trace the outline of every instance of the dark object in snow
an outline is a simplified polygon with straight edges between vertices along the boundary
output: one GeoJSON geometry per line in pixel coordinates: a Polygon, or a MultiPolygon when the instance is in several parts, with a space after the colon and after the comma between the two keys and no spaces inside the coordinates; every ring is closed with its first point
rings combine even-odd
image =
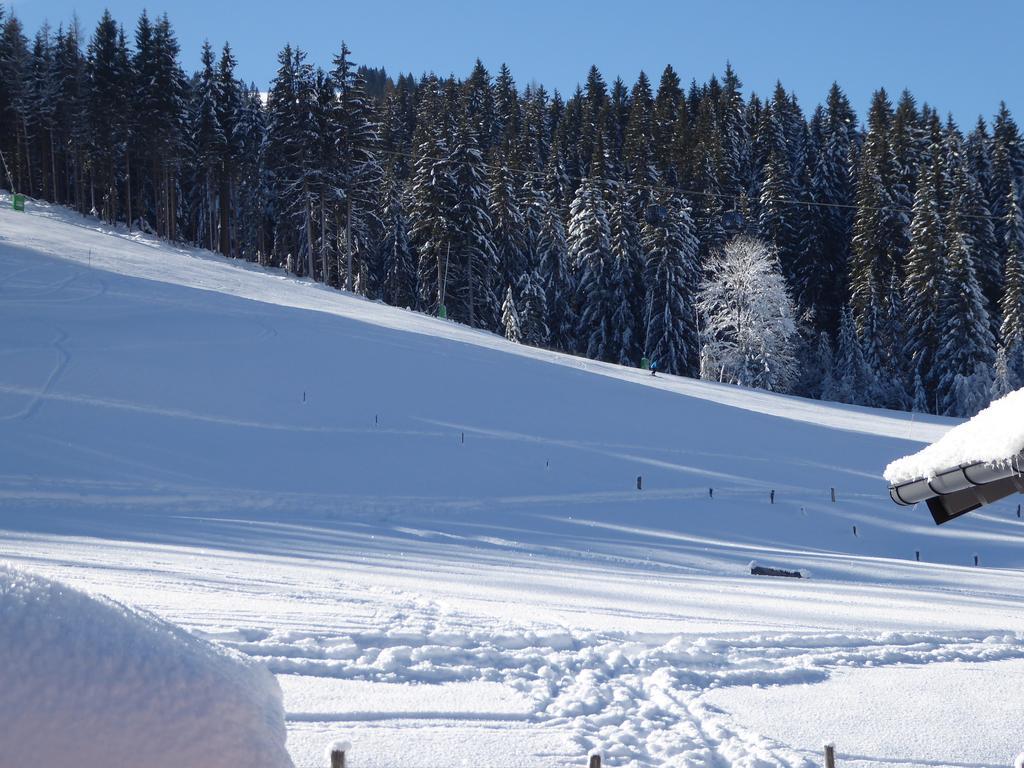
{"type": "Polygon", "coordinates": [[[938,473],[934,478],[924,478],[890,486],[890,496],[898,505],[909,506],[925,500],[936,524],[940,525],[962,515],[1017,492],[1024,492],[1024,457],[1017,455],[1003,463],[993,464],[982,462],[960,466],[938,473]]]}
{"type": "Polygon", "coordinates": [[[803,574],[799,571],[794,571],[776,568],[766,567],[753,564],[750,566],[751,575],[784,577],[799,578],[803,578],[803,574]]]}
{"type": "Polygon", "coordinates": [[[657,361],[653,359],[650,363],[650,368],[651,374],[652,376],[656,376],[657,370],[657,361]]]}
{"type": "Polygon", "coordinates": [[[642,490],[642,476],[638,475],[636,480],[637,490],[642,490]]]}

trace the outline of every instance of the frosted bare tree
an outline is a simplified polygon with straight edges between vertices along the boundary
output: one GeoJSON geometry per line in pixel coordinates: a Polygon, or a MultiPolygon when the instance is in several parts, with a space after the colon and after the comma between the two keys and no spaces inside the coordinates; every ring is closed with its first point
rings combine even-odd
{"type": "Polygon", "coordinates": [[[730,241],[711,259],[707,277],[698,296],[698,309],[701,326],[701,378],[780,392],[788,391],[796,380],[797,370],[796,350],[797,335],[794,306],[774,252],[761,240],[743,236],[730,241]]]}

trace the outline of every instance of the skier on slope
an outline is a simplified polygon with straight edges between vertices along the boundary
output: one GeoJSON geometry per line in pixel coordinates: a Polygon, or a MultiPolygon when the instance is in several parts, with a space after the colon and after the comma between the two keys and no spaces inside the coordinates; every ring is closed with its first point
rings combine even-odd
{"type": "Polygon", "coordinates": [[[656,377],[657,369],[657,362],[656,360],[652,360],[650,364],[651,375],[656,377]]]}

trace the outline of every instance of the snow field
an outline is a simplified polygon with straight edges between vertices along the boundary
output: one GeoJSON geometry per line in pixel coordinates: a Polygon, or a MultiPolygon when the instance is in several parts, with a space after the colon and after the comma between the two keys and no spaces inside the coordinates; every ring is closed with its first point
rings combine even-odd
{"type": "MultiPolygon", "coordinates": [[[[50,207],[22,216],[0,208],[0,536],[4,559],[144,609],[267,666],[284,684],[289,751],[298,766],[322,766],[324,748],[337,738],[352,739],[352,766],[496,764],[534,766],[578,765],[596,748],[615,766],[804,766],[816,760],[792,731],[707,703],[708,692],[780,685],[779,691],[814,691],[848,669],[935,669],[942,661],[982,669],[1024,658],[1022,525],[1007,502],[938,529],[924,510],[896,508],[887,498],[881,467],[944,433],[953,422],[832,405],[634,371],[513,345],[495,336],[398,310],[227,261],[116,232],[50,207]],[[746,567],[751,562],[811,571],[807,581],[753,578],[746,567]]],[[[868,740],[876,765],[923,765],[912,741],[873,733],[865,697],[853,698],[845,732],[833,734],[840,754],[854,738],[868,740]]],[[[1002,733],[963,744],[968,763],[983,765],[1006,742],[1002,733]]],[[[921,728],[956,739],[957,726],[939,708],[921,713],[921,728]]],[[[1017,713],[1024,701],[1008,692],[992,706],[1017,713]]]]}

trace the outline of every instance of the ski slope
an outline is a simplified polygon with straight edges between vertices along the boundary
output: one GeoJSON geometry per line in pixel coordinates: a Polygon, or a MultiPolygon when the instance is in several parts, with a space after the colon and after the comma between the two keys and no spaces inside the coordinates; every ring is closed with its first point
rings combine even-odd
{"type": "MultiPolygon", "coordinates": [[[[1024,694],[994,700],[956,676],[1024,660],[1024,525],[1009,500],[937,529],[925,510],[898,508],[888,500],[882,468],[943,435],[955,422],[810,401],[642,372],[511,344],[496,336],[339,293],[284,275],[101,226],[63,210],[30,203],[28,214],[13,213],[0,198],[0,556],[12,564],[142,608],[267,664],[283,685],[291,755],[298,767],[323,765],[322,748],[336,737],[353,740],[352,766],[579,765],[592,747],[604,750],[609,765],[808,766],[819,759],[800,731],[770,728],[738,697],[726,707],[711,692],[777,685],[791,695],[856,678],[862,689],[876,669],[912,665],[939,690],[969,690],[914,728],[956,729],[956,709],[983,706],[1020,712],[1024,694]],[[808,580],[752,578],[749,561],[810,571],[808,580]]],[[[829,733],[844,765],[944,765],[900,732],[872,727],[867,694],[854,699],[845,733],[829,733]]],[[[965,741],[954,765],[1008,765],[1022,746],[1022,734],[993,731],[965,741]]],[[[898,711],[900,694],[883,675],[874,685],[898,711]]]]}

